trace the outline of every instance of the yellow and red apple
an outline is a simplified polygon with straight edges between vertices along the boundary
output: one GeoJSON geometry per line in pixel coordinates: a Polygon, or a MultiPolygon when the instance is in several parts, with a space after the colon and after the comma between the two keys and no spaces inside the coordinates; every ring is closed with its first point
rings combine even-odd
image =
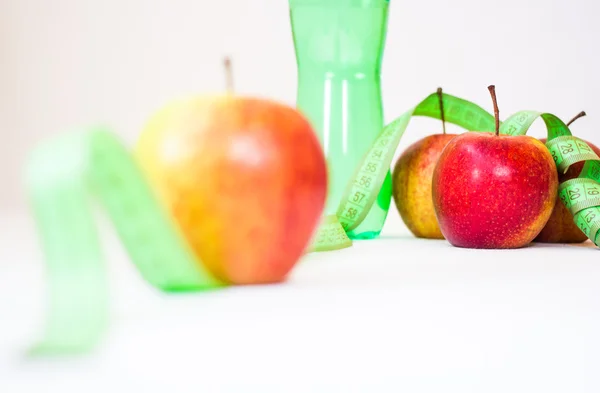
{"type": "Polygon", "coordinates": [[[225,95],[217,97],[193,98],[179,101],[161,110],[150,120],[137,143],[136,154],[140,164],[165,207],[175,220],[193,250],[214,276],[227,284],[255,284],[279,282],[284,279],[307,248],[323,213],[327,189],[327,174],[325,157],[310,123],[296,109],[271,101],[225,95]]]}
{"type": "Polygon", "coordinates": [[[432,180],[434,169],[441,154],[448,142],[454,138],[456,134],[446,134],[445,116],[442,89],[438,87],[437,92],[443,129],[443,134],[434,134],[417,141],[406,149],[395,164],[393,174],[393,198],[402,219],[406,226],[417,238],[444,239],[438,224],[432,200],[432,180]]]}
{"type": "Polygon", "coordinates": [[[414,236],[421,238],[438,239],[443,239],[444,237],[439,227],[432,200],[432,181],[434,169],[443,150],[446,146],[456,135],[452,134],[434,134],[417,141],[406,149],[396,162],[393,173],[393,195],[396,206],[404,223],[414,236]]]}

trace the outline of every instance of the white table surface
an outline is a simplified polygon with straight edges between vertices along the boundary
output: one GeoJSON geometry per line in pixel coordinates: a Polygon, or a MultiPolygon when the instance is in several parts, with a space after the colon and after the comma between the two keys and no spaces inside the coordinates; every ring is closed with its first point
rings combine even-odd
{"type": "Polygon", "coordinates": [[[403,230],[387,231],[381,240],[357,242],[352,249],[306,256],[284,285],[232,288],[208,294],[169,296],[158,293],[140,280],[110,231],[104,232],[113,287],[113,317],[110,331],[100,348],[87,357],[30,361],[21,354],[36,337],[43,315],[43,272],[31,222],[22,213],[2,215],[0,230],[0,392],[437,392],[529,392],[600,392],[600,253],[589,243],[582,246],[538,246],[512,251],[485,251],[454,249],[443,241],[416,240],[403,230]]]}

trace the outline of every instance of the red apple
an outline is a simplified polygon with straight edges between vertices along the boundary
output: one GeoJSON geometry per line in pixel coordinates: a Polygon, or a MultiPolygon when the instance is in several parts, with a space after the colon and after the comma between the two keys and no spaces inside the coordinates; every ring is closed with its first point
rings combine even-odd
{"type": "Polygon", "coordinates": [[[184,100],[166,108],[153,117],[140,137],[137,147],[137,156],[151,183],[198,257],[216,277],[226,283],[237,284],[254,284],[278,282],[283,280],[307,248],[323,213],[327,187],[326,161],[322,150],[310,124],[300,113],[291,107],[260,99],[223,96],[184,100]]]}
{"type": "Polygon", "coordinates": [[[558,178],[554,162],[547,148],[537,139],[527,136],[499,136],[499,118],[494,89],[490,86],[496,114],[496,134],[484,132],[469,132],[455,137],[445,148],[434,171],[433,180],[433,203],[442,233],[451,244],[458,247],[499,249],[524,247],[538,235],[550,217],[557,198],[558,178]]]}
{"type": "MultiPolygon", "coordinates": [[[[555,243],[580,243],[589,239],[578,227],[575,223],[572,215],[562,202],[558,201],[546,225],[535,239],[536,242],[555,243]]],[[[584,163],[582,161],[571,166],[565,174],[559,174],[559,183],[578,177],[582,171],[584,163]]],[[[600,156],[600,148],[591,143],[586,141],[595,153],[600,156]]],[[[541,139],[542,143],[546,144],[546,139],[541,139]]]]}
{"type": "Polygon", "coordinates": [[[434,169],[445,146],[457,135],[453,134],[435,134],[422,139],[408,147],[395,164],[393,175],[393,194],[394,200],[403,221],[410,231],[418,238],[443,239],[443,235],[439,227],[432,200],[432,181],[434,169]]]}

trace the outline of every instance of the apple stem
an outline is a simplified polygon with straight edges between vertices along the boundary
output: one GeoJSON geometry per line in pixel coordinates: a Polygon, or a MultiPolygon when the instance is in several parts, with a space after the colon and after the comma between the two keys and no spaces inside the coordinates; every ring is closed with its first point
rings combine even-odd
{"type": "Polygon", "coordinates": [[[445,113],[444,109],[443,98],[443,91],[441,87],[437,89],[437,93],[439,100],[439,102],[441,117],[443,129],[443,134],[446,135],[445,113]]]}
{"type": "Polygon", "coordinates": [[[231,58],[229,57],[225,57],[223,63],[225,72],[226,82],[226,88],[228,92],[228,93],[232,94],[234,89],[233,82],[233,75],[231,62],[231,58]]]}
{"type": "Polygon", "coordinates": [[[573,123],[580,118],[585,116],[587,115],[585,111],[583,111],[578,114],[566,124],[568,128],[572,123],[573,123]]]}
{"type": "Polygon", "coordinates": [[[500,128],[499,111],[498,107],[496,94],[494,85],[490,85],[488,88],[492,98],[494,108],[495,122],[495,133],[498,137],[500,133],[500,128]]]}

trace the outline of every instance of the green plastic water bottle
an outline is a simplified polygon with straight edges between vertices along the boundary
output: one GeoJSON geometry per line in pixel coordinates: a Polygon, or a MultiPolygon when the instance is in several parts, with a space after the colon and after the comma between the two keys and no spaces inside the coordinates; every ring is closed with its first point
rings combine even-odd
{"type": "MultiPolygon", "coordinates": [[[[297,108],[310,120],[318,135],[329,164],[329,193],[325,214],[335,214],[344,193],[361,159],[383,128],[383,114],[380,75],[381,65],[385,44],[389,0],[289,0],[292,27],[298,70],[297,108]]],[[[382,230],[391,201],[391,177],[389,173],[379,193],[378,198],[365,220],[348,236],[354,239],[371,239],[377,237],[382,230]]]]}

